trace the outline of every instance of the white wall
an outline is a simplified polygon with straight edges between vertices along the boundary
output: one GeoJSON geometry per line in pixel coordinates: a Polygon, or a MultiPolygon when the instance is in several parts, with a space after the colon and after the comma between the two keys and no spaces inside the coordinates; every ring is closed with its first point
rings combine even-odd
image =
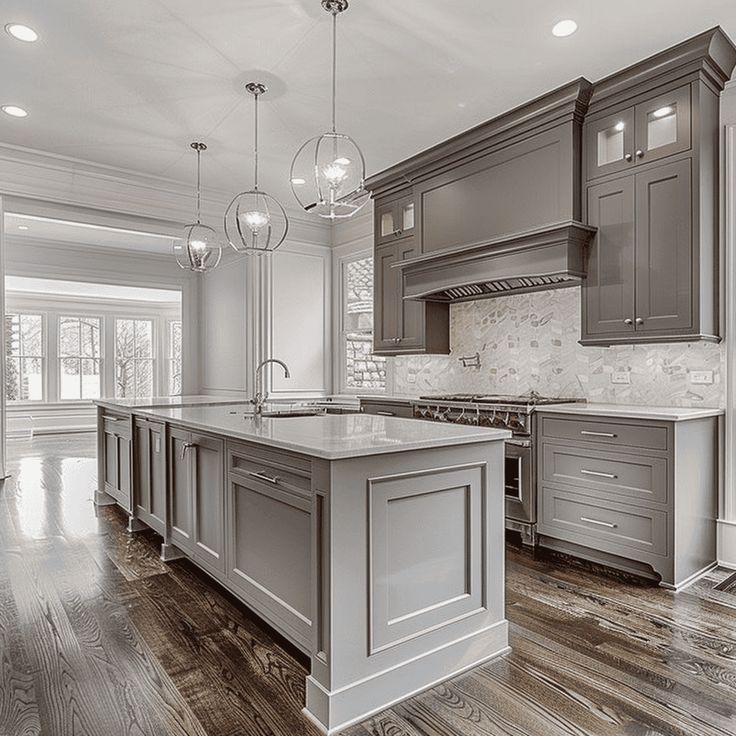
{"type": "Polygon", "coordinates": [[[328,225],[316,220],[292,220],[289,239],[272,256],[242,256],[229,249],[218,268],[202,278],[201,357],[202,391],[209,395],[225,395],[248,399],[254,394],[254,368],[263,358],[274,357],[287,362],[292,378],[285,380],[280,369],[264,371],[264,384],[274,398],[302,398],[326,395],[332,392],[330,351],[331,347],[331,233],[328,225]]]}

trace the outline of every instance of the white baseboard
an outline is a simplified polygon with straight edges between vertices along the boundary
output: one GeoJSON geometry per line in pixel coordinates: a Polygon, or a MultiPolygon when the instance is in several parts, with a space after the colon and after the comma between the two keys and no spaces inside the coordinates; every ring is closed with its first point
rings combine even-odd
{"type": "Polygon", "coordinates": [[[719,565],[730,568],[736,569],[736,521],[719,520],[717,522],[717,556],[719,565]]]}

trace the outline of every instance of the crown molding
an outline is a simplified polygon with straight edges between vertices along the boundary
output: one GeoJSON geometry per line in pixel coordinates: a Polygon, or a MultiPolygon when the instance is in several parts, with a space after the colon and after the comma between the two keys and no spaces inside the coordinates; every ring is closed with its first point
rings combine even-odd
{"type": "MultiPolygon", "coordinates": [[[[40,208],[51,203],[69,212],[76,210],[91,217],[115,219],[121,215],[149,222],[150,228],[163,227],[165,232],[190,223],[193,216],[193,186],[175,180],[0,142],[0,193],[10,198],[6,211],[13,212],[14,203],[31,211],[35,202],[40,208]]],[[[290,239],[327,246],[331,241],[331,223],[307,216],[300,208],[287,203],[285,208],[290,221],[290,239]]],[[[233,196],[232,192],[208,189],[202,197],[202,220],[221,231],[223,214],[233,196]]]]}

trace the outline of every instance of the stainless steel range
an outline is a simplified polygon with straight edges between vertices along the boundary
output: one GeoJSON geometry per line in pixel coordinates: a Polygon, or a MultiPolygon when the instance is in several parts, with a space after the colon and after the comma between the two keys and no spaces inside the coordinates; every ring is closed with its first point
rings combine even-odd
{"type": "Polygon", "coordinates": [[[534,441],[535,435],[535,409],[545,405],[585,401],[577,398],[556,398],[544,397],[533,391],[525,395],[515,396],[473,394],[456,394],[423,396],[412,405],[414,418],[508,429],[514,434],[505,444],[506,528],[519,531],[525,544],[534,545],[536,541],[536,523],[537,519],[534,441]]]}

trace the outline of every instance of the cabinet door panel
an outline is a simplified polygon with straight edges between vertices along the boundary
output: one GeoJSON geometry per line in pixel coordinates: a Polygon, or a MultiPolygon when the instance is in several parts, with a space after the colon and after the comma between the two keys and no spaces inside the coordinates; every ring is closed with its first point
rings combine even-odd
{"type": "Polygon", "coordinates": [[[300,639],[308,642],[311,624],[311,509],[309,501],[256,482],[231,476],[228,509],[230,543],[228,577],[233,586],[241,589],[259,612],[278,626],[286,627],[300,639]]]}
{"type": "Polygon", "coordinates": [[[400,336],[399,293],[401,287],[400,270],[391,268],[393,264],[397,262],[398,257],[396,245],[376,248],[374,260],[375,277],[374,300],[374,349],[395,349],[400,336]]]}
{"type": "Polygon", "coordinates": [[[634,177],[627,176],[615,181],[589,187],[587,200],[588,222],[599,229],[589,247],[588,254],[587,276],[583,288],[584,320],[583,324],[584,336],[598,336],[602,335],[625,336],[633,333],[634,299],[634,177]]]}
{"type": "Polygon", "coordinates": [[[136,420],[134,428],[134,501],[136,512],[150,513],[151,509],[151,445],[150,441],[151,437],[148,422],[136,420]]]}
{"type": "Polygon", "coordinates": [[[667,330],[692,328],[693,313],[691,197],[690,159],[670,164],[636,175],[636,209],[637,213],[636,236],[637,249],[636,262],[636,308],[637,332],[653,333],[667,330]]]}
{"type": "Polygon", "coordinates": [[[645,163],[691,149],[691,112],[690,89],[687,85],[659,96],[644,103],[638,104],[635,109],[636,127],[636,156],[638,162],[645,163]]]}
{"type": "Polygon", "coordinates": [[[105,432],[104,437],[104,483],[107,488],[115,490],[118,488],[118,451],[117,436],[113,433],[109,432],[105,432]]]}
{"type": "Polygon", "coordinates": [[[175,544],[185,551],[193,551],[193,520],[191,450],[186,447],[192,442],[190,433],[176,429],[171,429],[169,439],[170,487],[170,513],[171,537],[175,544]]]}
{"type": "MultiPolygon", "coordinates": [[[[399,272],[397,280],[399,292],[399,312],[400,323],[398,348],[405,349],[423,346],[424,328],[425,308],[424,303],[417,301],[403,300],[403,277],[401,271],[397,269],[392,269],[399,272]]],[[[415,257],[420,254],[419,249],[413,238],[398,246],[397,260],[400,261],[415,257]]]]}
{"type": "Polygon", "coordinates": [[[630,168],[634,160],[635,119],[633,108],[628,108],[600,119],[591,121],[585,124],[584,132],[588,178],[593,178],[630,168]]]}
{"type": "Polygon", "coordinates": [[[166,515],[166,502],[167,498],[166,485],[165,429],[163,425],[156,426],[151,425],[149,437],[151,478],[150,501],[150,513],[155,519],[159,520],[162,534],[165,527],[166,515]]]}
{"type": "Polygon", "coordinates": [[[223,571],[224,567],[224,444],[221,440],[203,435],[192,434],[192,447],[194,469],[193,478],[193,509],[194,513],[193,538],[195,556],[223,571]]]}

